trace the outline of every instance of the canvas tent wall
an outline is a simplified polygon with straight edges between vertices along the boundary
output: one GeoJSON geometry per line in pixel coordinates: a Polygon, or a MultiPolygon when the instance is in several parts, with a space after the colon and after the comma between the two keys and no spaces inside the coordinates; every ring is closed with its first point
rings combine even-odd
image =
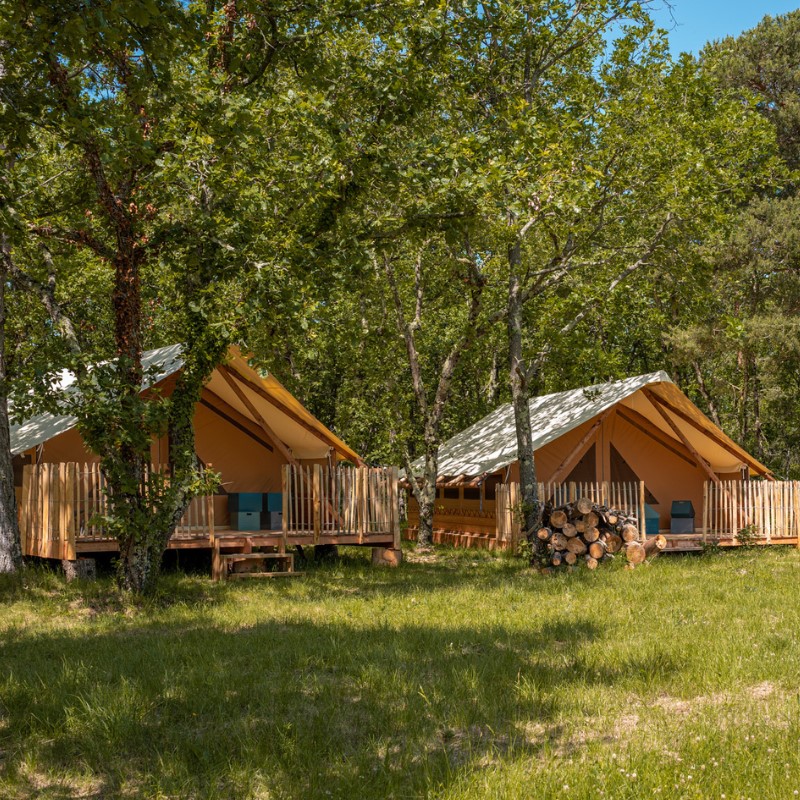
{"type": "MultiPolygon", "coordinates": [[[[361,463],[359,456],[311,414],[273,376],[261,377],[237,348],[231,348],[225,361],[214,370],[195,409],[194,423],[198,458],[222,475],[223,492],[279,492],[281,488],[281,468],[288,461],[277,438],[299,463],[336,463],[344,460],[361,463]],[[262,421],[275,433],[272,438],[263,428],[262,421]]],[[[77,428],[77,419],[68,415],[44,414],[13,424],[11,430],[12,453],[16,456],[15,484],[21,487],[21,464],[26,463],[93,462],[98,458],[87,449],[77,428]]],[[[142,391],[157,391],[169,396],[183,366],[179,344],[146,352],[143,360],[146,371],[154,367],[157,375],[142,391]]],[[[152,440],[151,459],[155,465],[167,464],[168,444],[165,438],[152,440]]],[[[63,374],[61,384],[62,391],[74,391],[72,376],[63,374]]],[[[218,519],[224,524],[225,503],[218,506],[218,519]]]]}
{"type": "MultiPolygon", "coordinates": [[[[768,469],[730,439],[701,412],[662,371],[614,382],[533,398],[530,403],[537,474],[539,481],[645,481],[651,505],[659,512],[661,527],[668,527],[672,500],[689,499],[701,514],[704,484],[712,472],[716,479],[739,477],[743,469],[751,475],[769,475],[768,469]]],[[[439,472],[443,484],[450,483],[449,491],[442,487],[437,500],[438,517],[453,516],[458,508],[471,512],[479,508],[488,519],[493,506],[485,491],[477,498],[473,489],[468,500],[462,487],[467,483],[518,480],[516,438],[512,406],[506,404],[443,444],[439,452],[439,472]]],[[[421,470],[421,461],[413,466],[421,470]]]]}

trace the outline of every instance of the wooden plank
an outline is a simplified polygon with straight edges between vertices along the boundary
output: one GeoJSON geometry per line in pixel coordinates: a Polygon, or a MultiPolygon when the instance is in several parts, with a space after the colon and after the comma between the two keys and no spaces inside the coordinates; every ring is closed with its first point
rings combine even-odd
{"type": "Polygon", "coordinates": [[[692,466],[698,466],[689,451],[685,449],[680,441],[675,440],[651,422],[648,418],[631,408],[620,406],[617,411],[617,415],[655,442],[692,466]]]}
{"type": "Polygon", "coordinates": [[[613,407],[601,413],[573,449],[566,457],[552,475],[550,479],[552,483],[557,483],[572,470],[575,465],[583,456],[597,436],[599,429],[603,422],[613,409],[613,407]]]}
{"type": "Polygon", "coordinates": [[[315,541],[319,540],[321,529],[321,507],[322,481],[321,466],[316,463],[313,467],[312,497],[313,501],[313,526],[315,541]]]}
{"type": "Polygon", "coordinates": [[[726,442],[713,432],[706,429],[695,420],[667,400],[653,393],[652,390],[646,388],[642,390],[646,395],[656,397],[658,402],[696,429],[711,439],[718,445],[752,468],[756,472],[771,481],[776,480],[769,472],[765,472],[763,468],[743,450],[740,451],[726,442]]]}
{"type": "Polygon", "coordinates": [[[42,529],[40,543],[40,554],[45,558],[50,545],[51,535],[51,465],[44,463],[41,466],[43,480],[42,483],[42,529]]]}
{"type": "MultiPolygon", "coordinates": [[[[291,419],[337,452],[346,460],[351,460],[352,455],[341,447],[335,440],[328,437],[314,426],[309,423],[291,409],[273,397],[260,386],[252,382],[235,370],[225,365],[218,365],[217,370],[226,380],[230,384],[230,380],[239,381],[291,419]]],[[[357,466],[363,466],[364,462],[357,456],[357,466]]]]}
{"type": "Polygon", "coordinates": [[[644,481],[639,481],[639,516],[640,538],[643,543],[647,541],[645,504],[645,486],[644,481]]]}
{"type": "Polygon", "coordinates": [[[75,534],[77,510],[76,505],[76,480],[77,464],[72,462],[65,465],[66,469],[65,494],[66,516],[65,539],[65,557],[69,560],[76,560],[75,539],[75,534]]]}
{"type": "Polygon", "coordinates": [[[399,471],[397,467],[390,467],[391,482],[390,485],[391,512],[393,544],[395,549],[400,549],[401,545],[401,534],[399,504],[399,471]]]}
{"type": "Polygon", "coordinates": [[[19,516],[20,542],[22,555],[27,555],[28,529],[30,515],[28,506],[30,495],[30,465],[23,465],[22,488],[20,501],[19,516]]]}
{"type": "Polygon", "coordinates": [[[708,463],[702,457],[688,440],[683,432],[672,419],[664,408],[660,404],[658,397],[646,388],[641,390],[651,404],[692,454],[694,458],[715,484],[720,485],[720,479],[713,471],[708,463]]]}
{"type": "Polygon", "coordinates": [[[261,428],[250,419],[231,406],[216,394],[204,388],[201,394],[200,404],[236,428],[270,452],[274,452],[274,447],[264,436],[261,428]]]}
{"type": "MultiPolygon", "coordinates": [[[[257,423],[267,435],[287,461],[292,464],[298,464],[290,449],[278,436],[269,424],[260,413],[239,384],[232,376],[232,372],[221,366],[218,370],[238,398],[251,414],[257,423]]],[[[252,387],[252,385],[246,382],[248,386],[252,387]]]]}
{"type": "Polygon", "coordinates": [[[797,542],[796,547],[800,550],[800,482],[796,481],[793,484],[793,497],[794,519],[794,530],[793,535],[797,537],[797,542]]]}

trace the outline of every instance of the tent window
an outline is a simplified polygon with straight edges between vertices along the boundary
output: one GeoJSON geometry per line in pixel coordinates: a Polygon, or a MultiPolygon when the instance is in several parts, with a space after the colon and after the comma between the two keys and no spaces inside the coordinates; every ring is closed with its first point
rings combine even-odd
{"type": "Polygon", "coordinates": [[[484,499],[487,501],[496,501],[496,487],[501,482],[501,478],[495,474],[487,478],[483,485],[484,491],[484,499]]]}
{"type": "Polygon", "coordinates": [[[443,490],[443,499],[456,500],[460,499],[460,492],[458,487],[445,487],[443,490]]]}
{"type": "Polygon", "coordinates": [[[480,500],[480,489],[471,487],[464,487],[463,492],[463,500],[480,500]]]}
{"type": "Polygon", "coordinates": [[[587,482],[592,483],[596,481],[596,447],[593,443],[563,482],[565,483],[574,482],[587,482]]]}
{"type": "MultiPolygon", "coordinates": [[[[640,478],[618,451],[612,443],[610,449],[611,479],[614,482],[639,482],[640,478]]],[[[645,484],[645,502],[650,505],[657,505],[658,501],[645,484]]]]}

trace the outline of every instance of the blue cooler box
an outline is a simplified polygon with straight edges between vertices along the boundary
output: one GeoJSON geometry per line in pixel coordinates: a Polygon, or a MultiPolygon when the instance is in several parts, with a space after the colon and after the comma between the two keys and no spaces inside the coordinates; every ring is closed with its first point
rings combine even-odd
{"type": "Polygon", "coordinates": [[[229,493],[228,498],[228,509],[231,514],[242,512],[261,512],[263,507],[262,493],[229,493]]]}
{"type": "Polygon", "coordinates": [[[690,534],[695,532],[694,524],[695,516],[695,512],[691,501],[685,500],[680,501],[673,501],[671,509],[671,523],[670,532],[674,534],[690,534]]]}
{"type": "Polygon", "coordinates": [[[647,536],[653,536],[658,535],[660,527],[660,516],[658,512],[649,505],[645,504],[645,530],[647,536]]]}
{"type": "Polygon", "coordinates": [[[239,511],[230,513],[231,529],[241,531],[257,531],[261,530],[261,511],[239,511]]]}

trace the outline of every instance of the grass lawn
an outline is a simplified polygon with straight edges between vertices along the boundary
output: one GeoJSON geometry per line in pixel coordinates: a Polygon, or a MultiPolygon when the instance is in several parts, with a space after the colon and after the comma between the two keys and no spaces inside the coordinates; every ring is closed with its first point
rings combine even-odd
{"type": "Polygon", "coordinates": [[[665,556],[633,572],[613,567],[548,578],[535,575],[513,560],[485,553],[442,549],[434,556],[393,570],[369,567],[367,553],[347,552],[340,564],[311,568],[301,580],[213,584],[204,576],[167,575],[159,598],[138,609],[115,596],[109,579],[67,586],[56,576],[35,570],[0,583],[0,798],[17,798],[524,798],[792,798],[800,793],[800,552],[786,548],[685,557],[665,556]]]}

